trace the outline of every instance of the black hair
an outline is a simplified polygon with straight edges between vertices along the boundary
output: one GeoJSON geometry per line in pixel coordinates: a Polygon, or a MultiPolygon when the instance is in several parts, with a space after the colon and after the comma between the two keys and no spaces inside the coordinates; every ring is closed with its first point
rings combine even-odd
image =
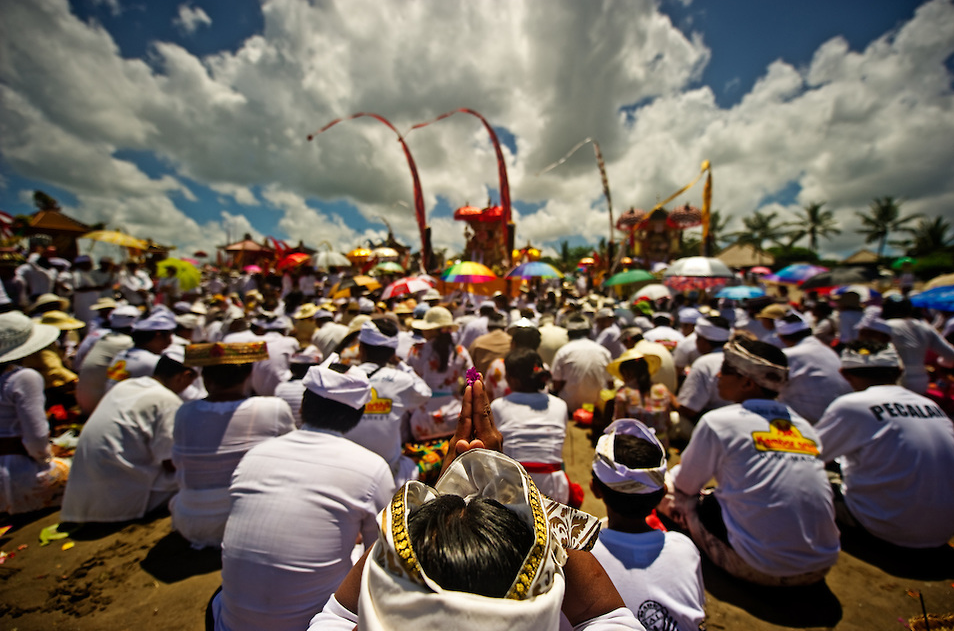
{"type": "Polygon", "coordinates": [[[660,314],[653,317],[652,321],[655,326],[670,326],[672,323],[672,318],[667,315],[660,314]]]}
{"type": "Polygon", "coordinates": [[[243,364],[229,364],[213,365],[204,367],[202,371],[203,382],[208,385],[222,389],[227,389],[237,385],[248,379],[252,371],[253,363],[245,363],[243,364]]]}
{"type": "Polygon", "coordinates": [[[159,359],[153,372],[153,377],[160,379],[169,379],[183,372],[192,370],[181,363],[163,354],[159,359]]]}
{"type": "Polygon", "coordinates": [[[319,395],[305,388],[302,400],[301,411],[302,421],[313,427],[345,433],[351,430],[359,423],[364,412],[364,405],[357,409],[348,405],[319,395]]]}
{"type": "MultiPolygon", "coordinates": [[[[608,507],[621,516],[631,518],[644,518],[661,502],[667,492],[665,487],[651,493],[643,494],[629,494],[611,489],[594,474],[593,479],[594,485],[600,489],[603,500],[608,507]]],[[[614,458],[616,462],[632,469],[638,469],[659,467],[663,454],[659,447],[642,438],[629,435],[617,435],[614,442],[614,458]]]]}
{"type": "MultiPolygon", "coordinates": [[[[888,385],[896,383],[901,377],[904,369],[900,366],[895,367],[870,367],[842,368],[843,372],[851,376],[861,379],[871,381],[879,385],[888,385]]],[[[871,340],[855,340],[846,344],[842,349],[857,352],[863,352],[874,355],[887,349],[888,343],[871,340]]]]}
{"type": "MultiPolygon", "coordinates": [[[[706,320],[715,326],[721,329],[730,330],[731,326],[727,319],[720,315],[714,315],[712,316],[705,316],[706,320]]],[[[714,348],[719,348],[724,346],[726,342],[725,340],[713,340],[704,336],[697,328],[696,330],[697,337],[703,338],[708,344],[714,348]]]]}
{"type": "Polygon", "coordinates": [[[543,362],[540,356],[535,350],[527,348],[516,348],[507,354],[504,361],[506,374],[520,384],[522,391],[538,392],[545,386],[551,377],[550,372],[543,368],[543,362]]]}
{"type": "Polygon", "coordinates": [[[629,381],[630,375],[635,378],[640,392],[644,395],[650,391],[652,384],[648,363],[643,357],[622,362],[619,366],[619,370],[624,381],[629,381]]]}
{"type": "Polygon", "coordinates": [[[743,337],[736,338],[738,344],[751,353],[768,361],[778,366],[787,367],[788,363],[787,357],[781,349],[771,344],[755,339],[743,337]]]}
{"type": "Polygon", "coordinates": [[[498,311],[494,311],[493,313],[488,314],[488,325],[487,323],[488,330],[501,329],[505,328],[507,323],[504,315],[498,311]]]}
{"type": "Polygon", "coordinates": [[[141,348],[149,343],[160,334],[169,332],[168,331],[146,330],[137,330],[133,329],[130,333],[134,346],[141,348]]]}
{"type": "Polygon", "coordinates": [[[443,495],[412,511],[408,517],[408,531],[414,553],[426,574],[444,589],[481,595],[486,597],[501,598],[507,594],[534,542],[534,531],[518,515],[493,499],[477,498],[468,503],[457,495],[443,495]]]}
{"type": "MultiPolygon", "coordinates": [[[[780,338],[787,341],[796,342],[800,341],[812,335],[813,334],[810,328],[806,328],[790,334],[783,334],[779,333],[780,338]]],[[[794,324],[803,321],[797,314],[789,313],[781,318],[781,322],[794,324]]]]}
{"type": "Polygon", "coordinates": [[[447,369],[448,363],[452,353],[456,354],[456,346],[450,331],[441,330],[433,340],[433,346],[438,355],[439,361],[439,370],[443,371],[447,369]]]}
{"type": "MultiPolygon", "coordinates": [[[[383,365],[389,362],[395,353],[395,349],[385,346],[372,345],[362,342],[360,342],[366,360],[379,365],[383,365]]],[[[396,323],[389,318],[383,317],[377,317],[370,321],[382,334],[388,337],[396,337],[398,333],[398,328],[396,323]]]]}
{"type": "Polygon", "coordinates": [[[515,348],[528,348],[535,350],[539,347],[542,337],[538,328],[534,327],[514,327],[511,331],[512,342],[515,348]]]}
{"type": "Polygon", "coordinates": [[[881,316],[884,320],[910,317],[913,313],[914,309],[910,300],[906,298],[898,298],[892,296],[883,301],[881,316]]]}

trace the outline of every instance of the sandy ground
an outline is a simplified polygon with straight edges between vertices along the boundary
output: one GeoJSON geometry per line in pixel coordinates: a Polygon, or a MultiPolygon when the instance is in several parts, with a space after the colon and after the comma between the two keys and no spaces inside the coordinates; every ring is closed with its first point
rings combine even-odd
{"type": "MultiPolygon", "coordinates": [[[[168,515],[111,528],[81,530],[68,539],[40,546],[40,529],[58,522],[58,512],[48,512],[18,525],[0,538],[0,550],[12,555],[0,567],[0,630],[203,630],[206,603],[220,583],[220,560],[216,551],[194,551],[171,529],[168,515]]],[[[853,631],[900,630],[908,619],[921,613],[917,592],[922,592],[930,613],[954,613],[954,547],[935,550],[916,559],[871,553],[867,542],[846,540],[839,561],[822,585],[798,589],[764,589],[738,582],[711,565],[704,565],[709,629],[753,630],[798,629],[853,631]]],[[[565,456],[570,477],[588,489],[584,509],[602,516],[602,505],[589,494],[588,485],[592,449],[585,431],[573,426],[566,445],[565,456]]]]}

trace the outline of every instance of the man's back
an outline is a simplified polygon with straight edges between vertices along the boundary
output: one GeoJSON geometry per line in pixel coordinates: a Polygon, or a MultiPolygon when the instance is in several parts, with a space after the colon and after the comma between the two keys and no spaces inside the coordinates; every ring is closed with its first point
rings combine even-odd
{"type": "Polygon", "coordinates": [[[851,392],[851,387],[840,373],[841,364],[838,355],[815,337],[809,336],[794,346],[782,349],[788,359],[789,377],[779,396],[779,400],[790,406],[800,415],[814,425],[818,422],[828,405],[838,397],[851,392]]]}
{"type": "Polygon", "coordinates": [[[77,401],[84,413],[91,414],[106,390],[107,371],[114,358],[122,351],[133,347],[133,341],[131,337],[122,333],[110,332],[95,343],[86,356],[79,371],[76,393],[77,401]]]}
{"type": "Polygon", "coordinates": [[[359,533],[368,548],[377,538],[376,514],[390,501],[395,485],[388,465],[379,456],[332,432],[300,430],[265,442],[250,450],[236,470],[230,490],[232,505],[223,540],[222,590],[217,629],[305,629],[351,568],[351,553],[359,533]]]}
{"type": "Polygon", "coordinates": [[[584,403],[598,403],[599,394],[609,377],[605,367],[611,362],[610,352],[604,347],[591,340],[583,338],[570,341],[556,353],[552,367],[553,381],[563,381],[564,385],[558,395],[566,401],[571,415],[584,403]]]}

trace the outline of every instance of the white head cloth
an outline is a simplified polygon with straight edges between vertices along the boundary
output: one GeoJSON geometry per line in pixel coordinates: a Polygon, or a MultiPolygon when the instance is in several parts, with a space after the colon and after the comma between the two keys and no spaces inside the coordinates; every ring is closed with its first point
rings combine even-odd
{"type": "Polygon", "coordinates": [[[899,368],[903,370],[903,362],[894,345],[889,342],[883,347],[874,351],[864,348],[857,349],[846,347],[841,352],[841,368],[848,370],[862,368],[899,368]]]}
{"type": "Polygon", "coordinates": [[[309,390],[321,396],[347,405],[355,409],[359,409],[371,399],[371,388],[369,380],[365,372],[355,367],[349,367],[347,371],[340,373],[330,367],[331,364],[338,361],[338,355],[333,353],[327,360],[320,365],[311,367],[302,380],[303,385],[309,390]]]}
{"type": "Polygon", "coordinates": [[[712,323],[708,318],[700,317],[695,321],[695,330],[698,335],[708,340],[720,342],[729,341],[731,331],[727,328],[722,328],[712,323]]]}
{"type": "Polygon", "coordinates": [[[781,319],[775,321],[776,332],[780,335],[792,335],[802,331],[811,330],[810,325],[799,312],[791,311],[781,319]],[[799,318],[795,321],[786,321],[792,316],[799,318]]]}
{"type": "Polygon", "coordinates": [[[415,628],[443,628],[450,620],[456,631],[482,630],[504,631],[556,630],[559,626],[560,612],[565,589],[562,566],[566,559],[566,548],[590,549],[598,537],[599,521],[594,517],[554,502],[541,495],[522,466],[507,456],[488,450],[479,449],[469,451],[457,458],[433,488],[416,481],[407,482],[395,495],[390,505],[379,514],[380,535],[371,552],[363,573],[358,609],[358,631],[392,631],[415,628]],[[534,530],[534,542],[505,598],[494,598],[463,592],[444,590],[430,578],[419,564],[412,547],[407,526],[407,516],[418,507],[444,494],[458,495],[468,502],[478,497],[492,498],[514,512],[534,530]]]}
{"type": "Polygon", "coordinates": [[[788,378],[788,367],[775,364],[768,360],[746,350],[736,338],[724,346],[724,361],[745,376],[751,379],[761,387],[777,392],[784,386],[788,378]]]}
{"type": "Polygon", "coordinates": [[[388,336],[382,333],[372,321],[366,321],[361,326],[358,338],[359,342],[372,346],[381,346],[393,349],[397,349],[399,341],[397,336],[388,336]]]}
{"type": "Polygon", "coordinates": [[[656,437],[655,432],[639,420],[631,419],[619,419],[608,426],[597,442],[592,468],[594,475],[610,489],[626,494],[649,494],[664,488],[667,469],[666,450],[656,437]],[[618,435],[628,435],[637,437],[657,446],[662,454],[661,459],[657,466],[650,468],[632,469],[615,461],[615,440],[618,435]]]}

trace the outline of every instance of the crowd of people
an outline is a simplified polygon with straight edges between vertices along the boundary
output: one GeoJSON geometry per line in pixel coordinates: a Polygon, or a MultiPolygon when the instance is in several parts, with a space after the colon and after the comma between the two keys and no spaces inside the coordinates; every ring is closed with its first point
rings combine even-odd
{"type": "Polygon", "coordinates": [[[80,255],[69,270],[54,269],[40,251],[17,267],[4,266],[0,299],[0,512],[15,516],[59,505],[61,529],[139,519],[169,510],[172,527],[196,548],[221,548],[223,585],[208,606],[207,626],[214,629],[400,629],[429,622],[484,629],[700,629],[706,620],[701,554],[741,580],[776,587],[820,582],[837,561],[844,532],[863,532],[882,545],[923,550],[945,545],[954,534],[954,432],[947,402],[926,396],[932,382],[946,383],[954,358],[954,316],[919,310],[902,294],[884,296],[851,288],[835,298],[767,296],[734,303],[691,292],[632,302],[553,280],[486,297],[434,288],[384,301],[361,287],[334,295],[343,271],[300,268],[280,274],[206,272],[199,287],[183,292],[173,274],[157,280],[133,260],[120,267],[80,255]],[[570,480],[562,462],[568,422],[590,426],[595,453],[590,480],[570,480]],[[53,407],[83,426],[77,440],[50,436],[53,407]],[[587,489],[606,506],[604,524],[578,510],[587,489]]]}

